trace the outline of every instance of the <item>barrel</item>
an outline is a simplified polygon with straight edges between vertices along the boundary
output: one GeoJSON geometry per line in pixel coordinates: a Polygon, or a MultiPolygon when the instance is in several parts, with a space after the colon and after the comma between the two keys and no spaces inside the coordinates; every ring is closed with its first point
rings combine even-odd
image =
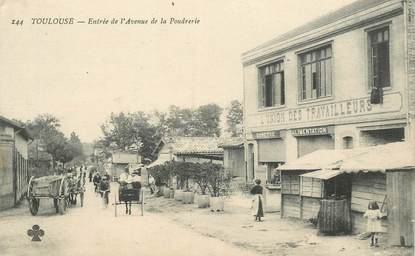
{"type": "Polygon", "coordinates": [[[349,204],[346,199],[339,200],[329,199],[327,200],[320,200],[320,209],[318,215],[318,227],[320,232],[322,233],[334,235],[340,233],[349,233],[351,230],[351,221],[349,204]]]}

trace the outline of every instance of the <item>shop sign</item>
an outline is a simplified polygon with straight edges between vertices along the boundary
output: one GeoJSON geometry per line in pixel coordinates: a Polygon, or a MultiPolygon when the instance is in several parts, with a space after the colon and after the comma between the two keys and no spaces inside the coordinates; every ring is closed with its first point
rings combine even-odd
{"type": "Polygon", "coordinates": [[[319,127],[303,128],[295,129],[291,130],[292,135],[295,136],[307,136],[324,135],[331,134],[329,127],[325,126],[327,127],[319,127]]]}
{"type": "Polygon", "coordinates": [[[265,139],[280,138],[280,132],[278,131],[265,131],[263,132],[257,132],[253,133],[254,140],[255,139],[265,139]]]}
{"type": "Polygon", "coordinates": [[[384,113],[391,112],[400,111],[402,107],[402,97],[400,93],[393,93],[384,95],[384,100],[382,105],[372,105],[369,98],[360,98],[315,105],[270,112],[260,113],[256,114],[254,119],[248,119],[248,122],[251,121],[253,126],[260,124],[261,126],[274,125],[284,125],[300,123],[313,122],[328,120],[339,119],[384,113]]]}

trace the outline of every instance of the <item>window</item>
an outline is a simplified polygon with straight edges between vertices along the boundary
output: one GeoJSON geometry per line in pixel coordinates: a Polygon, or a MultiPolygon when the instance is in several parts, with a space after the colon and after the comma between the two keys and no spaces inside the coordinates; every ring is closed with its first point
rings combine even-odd
{"type": "Polygon", "coordinates": [[[304,100],[324,98],[324,97],[331,96],[332,92],[332,53],[331,46],[326,46],[321,48],[301,54],[299,55],[300,67],[300,94],[299,96],[300,100],[304,100]]]}
{"type": "Polygon", "coordinates": [[[273,63],[259,68],[259,108],[279,106],[285,104],[285,92],[284,75],[283,62],[281,61],[279,62],[273,63]]]}
{"type": "Polygon", "coordinates": [[[280,171],[276,169],[278,167],[284,164],[283,162],[268,162],[267,164],[266,162],[267,168],[267,184],[276,185],[280,185],[281,179],[280,175],[280,171]]]}
{"type": "Polygon", "coordinates": [[[343,148],[346,149],[352,149],[353,147],[353,137],[349,136],[345,136],[347,137],[343,137],[343,148]]]}
{"type": "Polygon", "coordinates": [[[390,87],[390,79],[389,46],[389,27],[385,27],[383,28],[371,31],[368,33],[369,41],[369,68],[370,86],[373,88],[390,87]]]}

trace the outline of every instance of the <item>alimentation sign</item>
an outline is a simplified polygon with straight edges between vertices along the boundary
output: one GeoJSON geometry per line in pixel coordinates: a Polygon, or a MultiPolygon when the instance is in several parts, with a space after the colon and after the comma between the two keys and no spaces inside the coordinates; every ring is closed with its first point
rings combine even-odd
{"type": "Polygon", "coordinates": [[[392,93],[384,96],[383,104],[371,104],[369,98],[360,98],[315,105],[276,111],[260,113],[255,115],[253,126],[262,125],[280,125],[329,120],[345,118],[366,115],[400,111],[402,106],[402,98],[400,93],[392,93]]]}
{"type": "Polygon", "coordinates": [[[291,132],[292,135],[297,137],[304,136],[326,135],[334,133],[333,132],[333,126],[325,126],[323,127],[318,127],[304,128],[292,129],[291,132]]]}

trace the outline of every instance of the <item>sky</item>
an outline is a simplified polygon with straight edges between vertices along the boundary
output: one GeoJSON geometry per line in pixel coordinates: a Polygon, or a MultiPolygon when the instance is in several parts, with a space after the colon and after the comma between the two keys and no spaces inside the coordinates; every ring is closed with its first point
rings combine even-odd
{"type": "Polygon", "coordinates": [[[232,1],[214,0],[199,1],[195,0],[107,0],[70,0],[0,0],[0,115],[24,121],[32,119],[40,114],[49,113],[57,117],[61,123],[61,129],[66,135],[75,130],[83,142],[91,142],[101,136],[100,125],[109,117],[110,113],[161,110],[167,110],[168,106],[193,107],[214,102],[225,108],[232,99],[242,100],[243,91],[241,53],[309,21],[354,1],[350,0],[236,0],[232,1]],[[126,19],[158,19],[158,24],[76,24],[79,20],[88,22],[89,18],[126,19]],[[32,18],[63,18],[75,18],[75,25],[32,24],[32,18]],[[199,24],[159,24],[161,17],[168,21],[172,18],[200,19],[199,24]],[[11,25],[12,19],[23,20],[23,25],[11,25]]]}

